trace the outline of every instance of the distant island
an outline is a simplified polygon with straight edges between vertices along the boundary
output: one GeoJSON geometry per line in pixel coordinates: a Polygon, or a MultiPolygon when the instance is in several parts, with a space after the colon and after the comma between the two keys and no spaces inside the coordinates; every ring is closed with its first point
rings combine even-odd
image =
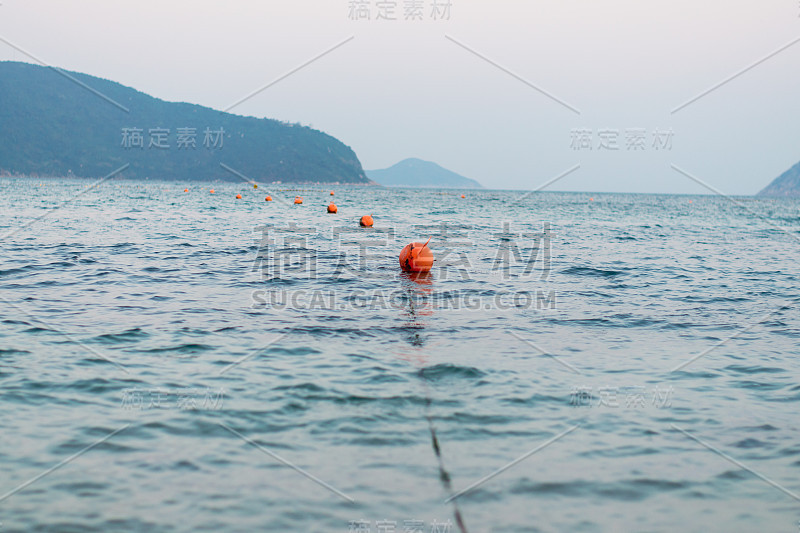
{"type": "Polygon", "coordinates": [[[483,188],[481,184],[474,180],[465,177],[444,168],[435,163],[415,158],[408,158],[386,169],[367,171],[367,176],[378,184],[390,187],[423,187],[468,189],[483,188]]]}
{"type": "Polygon", "coordinates": [[[778,177],[766,187],[758,193],[759,196],[782,197],[800,197],[800,161],[798,163],[778,177]]]}
{"type": "MultiPolygon", "coordinates": [[[[83,74],[18,62],[3,61],[0,67],[0,175],[23,175],[47,177],[102,177],[127,164],[131,165],[120,174],[124,178],[183,180],[242,180],[241,176],[222,168],[222,163],[249,179],[265,182],[369,184],[369,180],[353,150],[333,137],[308,127],[274,120],[240,116],[193,104],[167,102],[114,82],[83,74]]],[[[231,93],[232,100],[242,95],[231,93]]]]}

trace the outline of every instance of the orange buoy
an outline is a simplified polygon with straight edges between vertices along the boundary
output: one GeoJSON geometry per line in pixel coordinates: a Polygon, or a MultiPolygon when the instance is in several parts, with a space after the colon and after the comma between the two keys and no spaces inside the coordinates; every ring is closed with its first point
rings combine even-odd
{"type": "Polygon", "coordinates": [[[330,213],[334,214],[337,213],[338,209],[336,205],[332,202],[328,205],[327,210],[327,212],[330,213]]]}
{"type": "Polygon", "coordinates": [[[592,198],[588,199],[593,202],[595,200],[592,198]]]}
{"type": "Polygon", "coordinates": [[[210,189],[210,193],[213,194],[215,193],[214,189],[210,189]]]}
{"type": "Polygon", "coordinates": [[[302,204],[303,202],[303,201],[302,197],[298,196],[296,196],[294,202],[296,204],[302,204]]]}
{"type": "Polygon", "coordinates": [[[188,192],[188,188],[186,188],[185,187],[184,192],[188,192]]]}
{"type": "Polygon", "coordinates": [[[362,216],[359,222],[360,226],[365,227],[372,227],[374,223],[372,216],[368,215],[363,215],[365,216],[362,216]]]}
{"type": "Polygon", "coordinates": [[[272,197],[270,196],[266,196],[265,201],[270,202],[272,201],[272,197]]]}
{"type": "Polygon", "coordinates": [[[334,196],[334,191],[330,191],[330,196],[334,196]]]}
{"type": "Polygon", "coordinates": [[[242,195],[241,194],[237,194],[236,197],[236,199],[242,199],[242,195]]]}
{"type": "Polygon", "coordinates": [[[415,242],[404,247],[400,253],[399,258],[401,269],[407,272],[429,272],[432,267],[434,260],[434,256],[427,243],[424,244],[415,242]]]}
{"type": "Polygon", "coordinates": [[[463,193],[461,196],[462,199],[466,198],[466,197],[463,193]]]}

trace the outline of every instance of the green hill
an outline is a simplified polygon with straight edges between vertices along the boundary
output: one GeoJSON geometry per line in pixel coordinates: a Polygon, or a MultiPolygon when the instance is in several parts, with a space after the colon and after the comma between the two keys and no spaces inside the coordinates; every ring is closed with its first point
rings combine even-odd
{"type": "Polygon", "coordinates": [[[242,179],[221,168],[221,163],[256,181],[369,183],[354,151],[333,137],[307,127],[273,120],[239,116],[192,104],[166,102],[114,82],[90,76],[19,62],[0,62],[0,173],[19,175],[101,177],[126,164],[131,164],[121,175],[130,178],[154,178],[179,180],[242,179]],[[142,146],[130,142],[140,137],[142,146]],[[184,135],[179,147],[179,133],[184,135]]]}
{"type": "Polygon", "coordinates": [[[367,171],[368,177],[381,185],[392,187],[425,187],[448,188],[482,188],[481,184],[442,167],[435,163],[413,158],[408,158],[386,169],[367,171]]]}
{"type": "Polygon", "coordinates": [[[757,194],[760,196],[774,196],[795,197],[800,196],[800,161],[780,176],[757,194]]]}

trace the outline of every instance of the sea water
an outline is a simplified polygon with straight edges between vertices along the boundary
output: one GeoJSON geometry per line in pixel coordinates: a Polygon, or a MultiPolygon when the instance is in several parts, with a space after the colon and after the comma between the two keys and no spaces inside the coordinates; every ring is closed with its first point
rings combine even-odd
{"type": "Polygon", "coordinates": [[[335,197],[321,187],[253,186],[246,183],[184,184],[171,181],[1,179],[0,184],[0,428],[0,531],[279,531],[284,532],[797,531],[800,518],[800,316],[800,201],[740,197],[424,190],[335,186],[335,197]],[[437,259],[430,275],[401,274],[397,257],[405,244],[428,241],[437,259]],[[358,219],[367,213],[375,218],[374,228],[359,228],[358,219]],[[332,199],[339,214],[325,213],[332,199]]]}

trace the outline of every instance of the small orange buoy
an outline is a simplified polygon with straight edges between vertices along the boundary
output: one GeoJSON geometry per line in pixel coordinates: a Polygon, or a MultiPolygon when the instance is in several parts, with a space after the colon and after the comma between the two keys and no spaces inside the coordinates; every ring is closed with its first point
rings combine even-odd
{"type": "Polygon", "coordinates": [[[374,223],[372,216],[368,215],[363,215],[365,216],[362,216],[359,222],[360,226],[365,227],[372,227],[374,223]]]}
{"type": "Polygon", "coordinates": [[[592,202],[595,200],[592,198],[588,199],[592,202]]]}
{"type": "Polygon", "coordinates": [[[330,213],[334,214],[337,213],[338,209],[336,205],[332,202],[328,205],[327,210],[327,212],[330,213]]]}
{"type": "Polygon", "coordinates": [[[330,191],[330,196],[334,196],[334,191],[330,191]]]}
{"type": "Polygon", "coordinates": [[[185,187],[184,192],[188,192],[188,188],[186,188],[185,187]]]}
{"type": "Polygon", "coordinates": [[[466,198],[466,197],[463,193],[461,196],[462,199],[466,198]]]}
{"type": "Polygon", "coordinates": [[[424,244],[416,242],[406,245],[400,253],[399,258],[400,265],[403,270],[407,272],[429,272],[432,267],[434,260],[434,256],[427,243],[424,244]]]}
{"type": "Polygon", "coordinates": [[[210,193],[213,194],[215,193],[214,189],[210,189],[210,193]]]}
{"type": "Polygon", "coordinates": [[[242,195],[241,194],[237,194],[236,197],[236,199],[242,199],[242,195]]]}
{"type": "Polygon", "coordinates": [[[294,202],[296,204],[302,204],[303,202],[303,201],[302,197],[298,196],[296,196],[294,202]]]}
{"type": "Polygon", "coordinates": [[[270,196],[266,196],[265,201],[270,202],[272,201],[272,197],[270,196]]]}

